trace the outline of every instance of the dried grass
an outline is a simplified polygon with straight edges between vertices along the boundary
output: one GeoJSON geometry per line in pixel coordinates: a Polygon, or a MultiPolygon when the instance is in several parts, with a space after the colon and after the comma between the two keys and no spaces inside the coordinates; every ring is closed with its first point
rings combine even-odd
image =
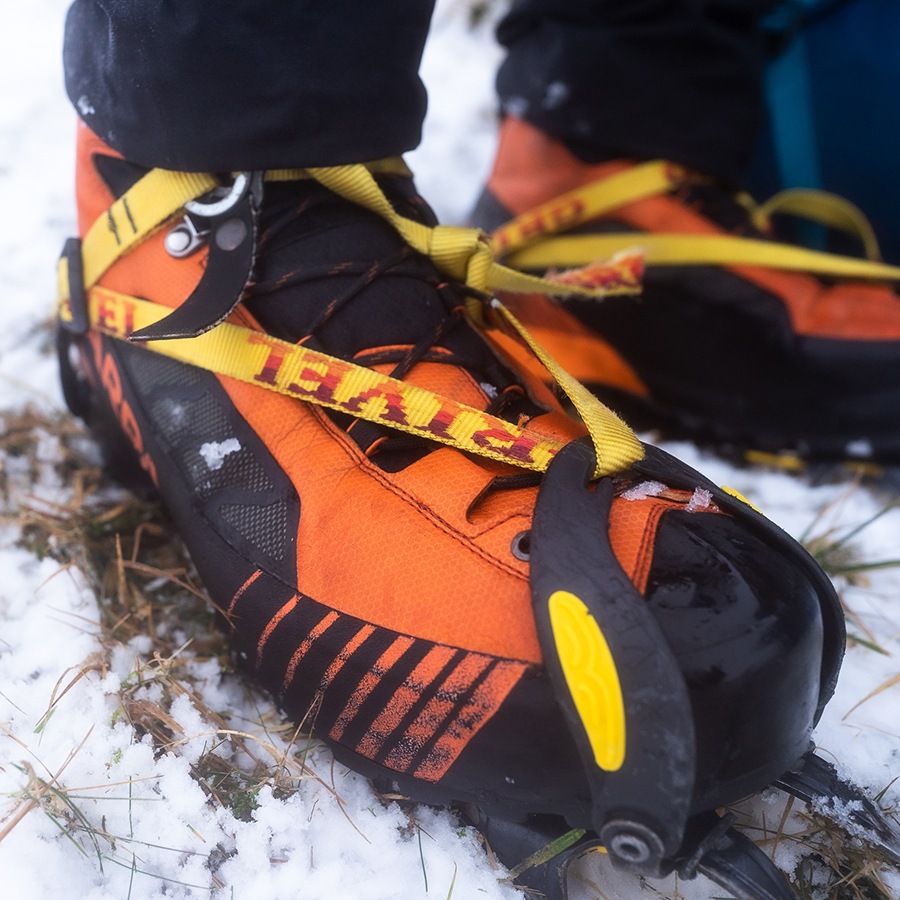
{"type": "MultiPolygon", "coordinates": [[[[279,716],[234,667],[227,640],[204,594],[186,550],[158,504],[138,498],[109,481],[100,468],[92,445],[80,426],[69,417],[28,408],[0,413],[0,522],[18,527],[19,545],[42,559],[54,559],[62,569],[77,568],[97,597],[100,622],[84,623],[97,636],[98,648],[87,661],[61,674],[36,729],[39,733],[55,713],[62,698],[86,676],[106,677],[113,653],[129,647],[137,637],[150,647],[136,659],[132,673],[121,681],[115,718],[128,722],[136,742],[149,735],[157,754],[178,753],[186,740],[203,739],[207,745],[190,771],[212,805],[229,808],[237,818],[249,820],[264,785],[283,798],[296,791],[300,780],[316,777],[306,764],[311,737],[279,716]],[[194,676],[195,663],[215,658],[226,677],[236,680],[260,714],[256,722],[232,721],[229,713],[210,709],[194,676]],[[201,735],[186,735],[171,711],[174,700],[185,695],[209,727],[201,735]],[[56,482],[68,486],[66,502],[47,502],[40,487],[49,467],[56,482]]],[[[80,849],[96,857],[100,870],[106,861],[141,873],[133,835],[108,835],[104,822],[94,822],[78,806],[87,789],[65,784],[64,769],[39,775],[37,760],[21,764],[25,785],[0,813],[0,842],[30,813],[42,810],[80,849]]],[[[211,848],[209,866],[215,888],[216,853],[223,859],[221,848],[211,848]]],[[[341,801],[332,785],[323,786],[341,801]]]]}
{"type": "MultiPolygon", "coordinates": [[[[106,674],[112,653],[139,637],[151,644],[118,690],[119,712],[138,740],[148,734],[158,754],[177,753],[183,743],[202,736],[208,744],[191,771],[212,805],[229,808],[238,819],[250,819],[263,786],[287,797],[302,779],[315,777],[305,763],[310,737],[302,728],[279,718],[266,703],[255,727],[235,727],[227,714],[208,708],[192,675],[189,661],[215,658],[228,677],[243,678],[234,669],[227,641],[209,606],[185,549],[157,503],[140,499],[108,482],[94,457],[92,446],[81,428],[67,416],[54,416],[28,408],[0,415],[0,521],[18,525],[21,545],[37,556],[79,569],[97,596],[101,615],[97,651],[79,667],[62,673],[37,728],[48,722],[60,701],[84,676],[106,674]],[[187,735],[170,712],[173,701],[185,694],[210,728],[201,735],[187,735]],[[49,503],[36,489],[48,465],[69,489],[66,503],[49,503]],[[158,687],[151,701],[144,689],[152,683],[158,687]],[[52,459],[41,452],[51,443],[52,459]]],[[[852,844],[837,826],[787,800],[773,829],[755,822],[737,807],[740,827],[771,853],[785,840],[801,844],[809,854],[791,875],[800,898],[837,900],[884,900],[891,895],[882,878],[885,862],[875,851],[852,844]],[[823,894],[822,869],[829,873],[830,885],[823,894]]],[[[63,765],[58,772],[39,775],[31,762],[21,765],[26,784],[0,820],[0,842],[29,813],[43,811],[75,842],[80,852],[96,854],[101,870],[105,861],[141,872],[134,835],[109,835],[103,823],[92,822],[78,807],[86,789],[65,787],[63,765]]],[[[858,586],[875,565],[896,565],[896,560],[875,564],[862,561],[854,540],[865,523],[849,532],[832,529],[813,535],[818,519],[806,537],[807,547],[830,574],[858,586]]],[[[848,616],[859,633],[855,641],[884,653],[875,639],[848,607],[848,616]]],[[[218,846],[208,854],[214,888],[221,885],[214,873],[226,856],[218,846]]],[[[242,681],[248,694],[256,689],[242,681]]]]}

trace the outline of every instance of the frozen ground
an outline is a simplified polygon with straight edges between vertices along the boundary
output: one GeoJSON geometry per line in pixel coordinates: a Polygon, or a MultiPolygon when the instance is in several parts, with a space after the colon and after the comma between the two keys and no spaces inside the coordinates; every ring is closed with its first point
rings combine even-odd
{"type": "MultiPolygon", "coordinates": [[[[200,699],[172,695],[158,665],[148,658],[149,637],[114,647],[101,643],[99,601],[81,573],[21,545],[16,510],[70,503],[73,489],[58,474],[59,438],[47,431],[30,460],[0,449],[0,483],[9,491],[0,515],[0,885],[10,900],[72,896],[90,900],[221,897],[320,900],[408,900],[442,898],[505,900],[521,895],[503,883],[474,834],[448,814],[419,807],[411,811],[378,799],[366,781],[334,765],[322,748],[309,747],[304,771],[286,751],[289,735],[264,697],[248,693],[240,680],[188,646],[181,656],[200,699]],[[250,770],[251,753],[280,775],[253,794],[250,813],[211,803],[191,772],[213,745],[234,765],[250,770]],[[135,702],[165,707],[172,733],[180,736],[168,752],[156,753],[148,733],[141,739],[119,713],[120,698],[126,694],[135,702]],[[245,733],[239,744],[222,740],[225,727],[245,733]]],[[[49,414],[62,407],[46,324],[51,311],[56,254],[74,225],[70,194],[73,118],[61,90],[60,49],[65,0],[32,0],[17,5],[0,34],[0,322],[0,411],[20,411],[27,405],[49,414]]],[[[815,735],[823,755],[839,760],[883,802],[896,807],[900,793],[894,780],[900,771],[899,568],[872,569],[866,583],[845,587],[852,641],[838,691],[815,735]]],[[[468,31],[465,1],[441,2],[423,68],[432,98],[424,145],[410,159],[424,193],[448,222],[463,219],[491,159],[493,132],[491,80],[498,53],[488,30],[468,31]]],[[[844,534],[886,508],[890,495],[848,483],[814,486],[785,474],[734,468],[683,443],[668,448],[744,494],[792,534],[844,534]]],[[[860,559],[872,562],[899,557],[900,511],[893,509],[859,532],[851,541],[860,559]]],[[[656,888],[613,877],[595,862],[584,871],[578,897],[657,897],[656,888]]],[[[772,828],[781,820],[783,801],[767,796],[746,811],[772,828]]],[[[665,896],[717,897],[711,884],[659,887],[665,896]]],[[[782,839],[775,850],[780,866],[792,869],[799,845],[782,839]]],[[[900,877],[887,875],[890,895],[900,897],[900,877]]]]}

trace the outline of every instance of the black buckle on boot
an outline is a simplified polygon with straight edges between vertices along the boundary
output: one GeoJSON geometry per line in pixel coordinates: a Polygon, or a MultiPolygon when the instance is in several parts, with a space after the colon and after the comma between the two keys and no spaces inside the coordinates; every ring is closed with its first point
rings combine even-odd
{"type": "Polygon", "coordinates": [[[65,242],[61,256],[66,262],[67,269],[69,320],[60,319],[60,326],[72,335],[81,336],[87,333],[89,326],[87,295],[84,285],[84,271],[82,253],[82,241],[77,238],[69,238],[65,242]]]}
{"type": "Polygon", "coordinates": [[[251,277],[255,260],[259,210],[262,202],[263,172],[241,172],[229,189],[218,189],[203,199],[185,204],[192,220],[199,219],[203,227],[197,226],[198,233],[208,234],[209,250],[204,273],[192,294],[171,313],[155,323],[132,333],[128,338],[133,342],[192,338],[209,331],[224,320],[238,304],[251,277]]]}

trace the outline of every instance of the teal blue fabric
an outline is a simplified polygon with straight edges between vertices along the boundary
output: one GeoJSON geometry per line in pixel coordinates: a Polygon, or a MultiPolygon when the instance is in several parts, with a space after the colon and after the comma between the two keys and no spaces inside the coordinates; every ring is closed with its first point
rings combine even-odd
{"type": "MultiPolygon", "coordinates": [[[[900,172],[896,163],[900,132],[900,2],[896,0],[792,0],[782,3],[765,21],[776,52],[767,67],[765,84],[768,124],[747,181],[751,192],[763,198],[784,187],[823,188],[845,196],[860,206],[873,223],[886,259],[900,263],[900,172]]],[[[823,235],[811,229],[799,235],[804,242],[821,247],[823,235]]]]}

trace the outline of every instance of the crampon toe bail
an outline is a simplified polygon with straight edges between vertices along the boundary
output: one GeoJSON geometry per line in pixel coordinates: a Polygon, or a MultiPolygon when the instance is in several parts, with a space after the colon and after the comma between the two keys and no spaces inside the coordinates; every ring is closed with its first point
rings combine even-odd
{"type": "Polygon", "coordinates": [[[589,778],[594,805],[592,824],[613,857],[625,868],[651,873],[659,871],[663,860],[677,851],[693,797],[695,761],[694,732],[688,693],[675,658],[651,612],[619,565],[615,565],[607,534],[608,511],[614,488],[610,478],[588,485],[595,465],[591,448],[576,442],[562,451],[549,470],[536,507],[531,544],[531,584],[534,607],[546,663],[589,778]]]}
{"type": "Polygon", "coordinates": [[[531,544],[531,584],[536,620],[546,663],[574,743],[579,750],[592,795],[592,826],[616,867],[654,877],[678,869],[687,877],[702,871],[742,897],[789,898],[792,892],[769,863],[747,855],[745,843],[710,811],[768,786],[803,756],[815,721],[833,686],[843,646],[843,624],[830,583],[805,558],[803,550],[747,505],[650,447],[639,474],[682,489],[708,491],[713,505],[705,512],[669,510],[661,518],[646,587],[640,592],[618,562],[609,537],[610,508],[619,487],[611,477],[593,481],[594,453],[584,442],[575,442],[560,452],[546,475],[536,506],[531,544]]]}
{"type": "MultiPolygon", "coordinates": [[[[672,487],[692,491],[698,488],[708,492],[715,506],[741,524],[747,533],[753,535],[786,561],[794,570],[794,578],[806,583],[817,599],[823,629],[820,668],[820,684],[814,722],[818,722],[824,708],[834,694],[846,645],[846,629],[843,611],[834,586],[820,566],[801,545],[743,498],[710,480],[694,469],[657,447],[644,444],[644,457],[631,466],[636,473],[648,479],[659,480],[672,487]]],[[[758,572],[762,567],[754,562],[754,567],[758,572]]]]}

